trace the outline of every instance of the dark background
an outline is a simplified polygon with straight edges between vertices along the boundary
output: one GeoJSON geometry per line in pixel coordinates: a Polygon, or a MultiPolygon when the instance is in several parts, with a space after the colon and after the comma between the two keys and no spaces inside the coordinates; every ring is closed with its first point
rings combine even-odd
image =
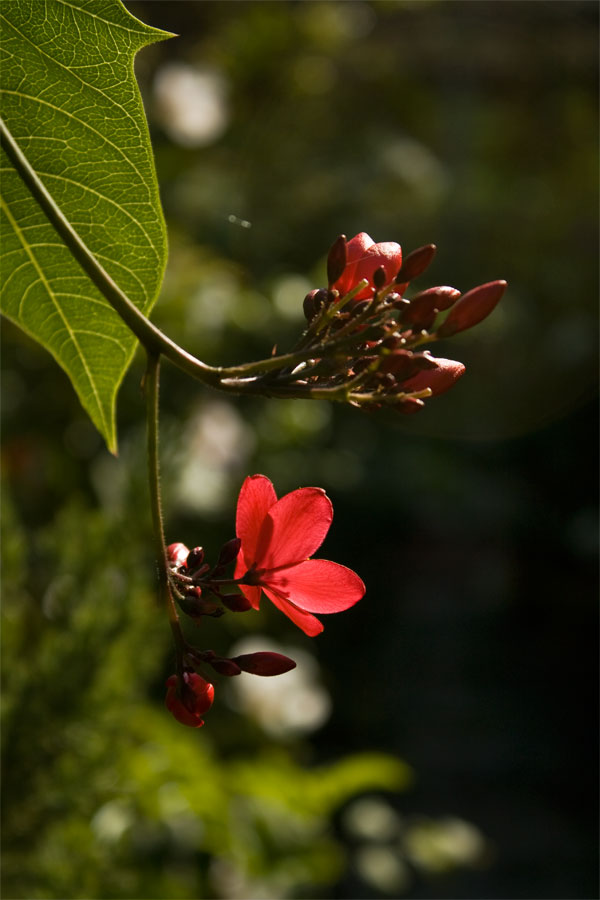
{"type": "MultiPolygon", "coordinates": [[[[163,741],[177,776],[183,729],[162,719],[163,684],[172,664],[166,625],[151,611],[152,573],[143,469],[142,359],[138,356],[120,391],[120,458],[111,459],[82,413],[62,371],[11,325],[3,324],[3,391],[5,611],[5,897],[253,897],[592,898],[597,896],[597,403],[597,5],[590,2],[170,2],[127,3],[137,17],[180,36],[142,51],[136,65],[152,133],[171,250],[164,290],[152,318],[174,338],[211,364],[259,358],[291,345],[302,325],[301,306],[305,290],[323,284],[325,251],[337,234],[367,231],[376,240],[398,240],[406,252],[432,240],[440,249],[422,285],[451,284],[463,289],[505,277],[510,289],[490,320],[434,351],[466,362],[468,372],[454,390],[409,419],[370,416],[320,403],[222,399],[166,368],[163,380],[163,456],[168,538],[215,549],[232,535],[234,499],[245,474],[263,471],[282,494],[303,484],[323,485],[334,502],[335,520],[321,554],[357,569],[369,590],[353,611],[327,619],[325,633],[311,643],[269,609],[260,612],[261,632],[313,653],[333,704],[329,720],[311,733],[274,737],[227,706],[223,690],[191,753],[209,753],[215,784],[232,760],[284,750],[300,772],[367,750],[407,761],[416,774],[406,791],[371,795],[399,816],[397,833],[371,842],[405,868],[407,878],[372,879],[360,861],[362,843],[343,818],[352,790],[329,806],[311,845],[330,840],[345,861],[329,871],[310,856],[282,882],[275,874],[286,851],[257,827],[230,841],[241,820],[205,812],[204,832],[187,856],[153,805],[168,777],[152,781],[135,753],[163,741]],[[477,854],[423,858],[410,849],[411,829],[451,818],[470,822],[484,843],[477,854]],[[217,110],[213,130],[179,125],[175,107],[186,81],[165,88],[167,72],[202,75],[183,107],[209,100],[217,110]],[[126,801],[129,818],[113,844],[96,825],[98,809],[120,810],[126,801]],[[221,856],[239,880],[219,877],[221,856]]],[[[255,625],[216,622],[209,633],[221,651],[255,625]]]]}

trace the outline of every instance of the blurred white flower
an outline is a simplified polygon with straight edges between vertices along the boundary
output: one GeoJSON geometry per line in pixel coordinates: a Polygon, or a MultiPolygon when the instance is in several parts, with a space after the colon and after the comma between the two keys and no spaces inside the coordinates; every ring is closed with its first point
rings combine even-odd
{"type": "Polygon", "coordinates": [[[459,818],[449,817],[436,820],[424,819],[414,824],[407,829],[404,841],[406,853],[414,864],[429,871],[442,872],[461,866],[476,866],[483,861],[488,851],[488,843],[475,825],[459,818]]]}
{"type": "Polygon", "coordinates": [[[134,823],[134,816],[132,810],[126,802],[119,800],[111,800],[100,807],[91,819],[90,826],[97,840],[102,843],[113,844],[117,842],[128,828],[134,823]]]}
{"type": "Polygon", "coordinates": [[[232,707],[255,719],[266,732],[277,737],[282,737],[311,732],[321,726],[329,716],[331,708],[330,697],[318,680],[318,666],[315,660],[309,653],[295,647],[281,647],[261,635],[241,639],[228,654],[232,656],[261,651],[270,651],[283,653],[296,661],[298,667],[284,674],[273,677],[262,677],[244,673],[230,681],[232,707]]]}
{"type": "Polygon", "coordinates": [[[183,457],[178,467],[178,477],[174,491],[176,500],[182,506],[194,511],[219,511],[229,499],[232,479],[241,483],[240,471],[244,462],[253,449],[255,439],[253,433],[233,406],[226,401],[215,401],[206,404],[188,420],[183,434],[182,445],[184,449],[183,457]]]}
{"type": "Polygon", "coordinates": [[[411,873],[401,856],[391,848],[383,845],[366,845],[357,849],[355,857],[355,865],[361,877],[382,892],[396,896],[400,893],[404,892],[411,882],[411,873]]]}
{"type": "Polygon", "coordinates": [[[399,816],[389,803],[379,798],[373,797],[362,797],[351,803],[346,810],[343,817],[344,826],[351,832],[354,837],[376,841],[383,841],[395,839],[400,832],[401,822],[399,816]]]}
{"type": "Polygon", "coordinates": [[[227,99],[227,84],[222,74],[214,69],[194,67],[178,62],[165,64],[158,70],[154,83],[154,94],[157,114],[165,130],[173,140],[184,146],[192,147],[205,146],[217,140],[226,130],[229,120],[229,113],[227,99]]]}

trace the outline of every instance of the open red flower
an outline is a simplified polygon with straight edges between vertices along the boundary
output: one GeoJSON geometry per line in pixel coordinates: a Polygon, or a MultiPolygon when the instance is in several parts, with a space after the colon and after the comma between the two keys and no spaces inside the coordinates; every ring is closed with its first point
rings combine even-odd
{"type": "Polygon", "coordinates": [[[239,579],[248,573],[249,584],[241,584],[240,588],[255,609],[259,608],[261,591],[284,613],[310,637],[323,631],[323,624],[311,613],[335,613],[348,609],[364,596],[366,586],[352,570],[328,560],[308,559],[322,544],[332,522],[333,510],[331,502],[322,489],[309,487],[293,491],[278,500],[272,482],[262,474],[245,478],[238,499],[236,521],[236,533],[241,543],[234,576],[239,579]]]}
{"type": "Polygon", "coordinates": [[[358,292],[354,299],[359,300],[371,297],[373,290],[373,275],[378,268],[383,267],[386,277],[385,284],[389,283],[397,276],[402,264],[402,253],[400,245],[394,242],[375,243],[368,234],[361,232],[347,242],[346,248],[347,256],[346,266],[341,276],[332,286],[342,297],[364,278],[369,282],[369,286],[358,292]]]}
{"type": "Polygon", "coordinates": [[[183,672],[183,683],[178,684],[178,675],[171,675],[167,681],[167,693],[165,702],[167,707],[174,717],[180,722],[191,727],[200,727],[205,724],[201,717],[212,705],[214,697],[214,686],[196,673],[190,672],[183,672]]]}

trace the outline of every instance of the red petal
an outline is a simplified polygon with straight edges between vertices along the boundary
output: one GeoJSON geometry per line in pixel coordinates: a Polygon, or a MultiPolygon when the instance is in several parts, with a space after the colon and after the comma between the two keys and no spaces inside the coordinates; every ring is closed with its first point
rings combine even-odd
{"type": "MultiPolygon", "coordinates": [[[[262,525],[269,510],[277,501],[277,496],[272,483],[268,478],[262,475],[253,475],[246,478],[241,488],[238,499],[236,517],[236,535],[242,542],[240,553],[248,569],[256,560],[256,548],[262,525]]],[[[240,566],[240,556],[236,565],[236,577],[243,575],[245,571],[238,571],[240,566]]]]}
{"type": "Polygon", "coordinates": [[[284,598],[279,597],[275,592],[265,589],[265,593],[274,605],[287,616],[295,624],[309,636],[315,636],[323,631],[324,627],[320,621],[314,616],[309,613],[297,609],[294,605],[284,598]]]}
{"type": "Polygon", "coordinates": [[[291,565],[305,560],[318,549],[327,534],[333,518],[333,508],[331,502],[323,490],[319,488],[301,488],[284,496],[273,505],[266,516],[260,534],[256,551],[256,561],[259,568],[271,569],[286,565],[291,565]]]}
{"type": "MultiPolygon", "coordinates": [[[[356,264],[365,254],[369,247],[374,246],[374,242],[367,233],[362,232],[354,236],[346,245],[347,261],[346,267],[342,275],[333,286],[339,292],[342,297],[352,289],[362,276],[356,278],[356,264]]],[[[366,296],[371,295],[367,292],[366,296]]]]}
{"type": "MultiPolygon", "coordinates": [[[[240,584],[239,587],[242,592],[251,604],[254,609],[258,610],[261,593],[261,588],[257,586],[240,584]]],[[[237,571],[237,565],[236,570],[235,577],[241,577],[245,572],[245,566],[242,566],[243,570],[239,574],[237,571]]]]}
{"type": "Polygon", "coordinates": [[[355,262],[362,258],[366,252],[370,247],[374,246],[374,242],[370,236],[364,232],[360,232],[347,242],[347,259],[349,263],[355,262]]]}
{"type": "MultiPolygon", "coordinates": [[[[354,275],[354,284],[365,278],[373,285],[373,275],[378,266],[383,266],[386,274],[386,283],[394,279],[400,269],[402,260],[402,254],[400,245],[394,242],[383,242],[370,246],[365,254],[357,263],[354,275]]],[[[366,289],[355,296],[357,300],[371,295],[366,289]]]]}
{"type": "Polygon", "coordinates": [[[268,586],[289,599],[296,606],[301,610],[320,613],[334,613],[344,611],[356,603],[364,596],[366,588],[359,576],[350,569],[331,561],[318,559],[306,561],[292,567],[268,573],[268,586]]]}

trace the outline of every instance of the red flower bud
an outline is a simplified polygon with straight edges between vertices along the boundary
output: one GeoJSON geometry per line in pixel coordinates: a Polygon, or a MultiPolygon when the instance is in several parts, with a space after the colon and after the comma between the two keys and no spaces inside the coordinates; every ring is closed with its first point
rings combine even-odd
{"type": "Polygon", "coordinates": [[[386,269],[382,266],[380,266],[374,271],[372,279],[374,287],[378,290],[384,287],[387,281],[386,269]]]}
{"type": "Polygon", "coordinates": [[[506,280],[498,280],[474,288],[467,292],[456,302],[445,320],[437,331],[438,338],[447,337],[472,327],[487,317],[492,311],[503,295],[507,286],[506,280]]]}
{"type": "Polygon", "coordinates": [[[207,662],[218,673],[225,676],[232,677],[241,674],[242,669],[238,664],[231,659],[225,658],[215,657],[207,662]]]}
{"type": "Polygon", "coordinates": [[[189,552],[189,550],[183,543],[177,542],[170,544],[167,548],[167,559],[169,566],[177,568],[185,565],[189,552]]]}
{"type": "Polygon", "coordinates": [[[182,681],[174,674],[167,679],[167,693],[165,702],[167,707],[174,717],[180,722],[191,727],[200,727],[205,724],[201,717],[212,705],[214,698],[214,687],[199,675],[192,672],[184,672],[182,681]]]}
{"type": "Polygon", "coordinates": [[[329,287],[331,286],[340,278],[346,267],[347,261],[347,244],[345,235],[340,235],[333,243],[328,253],[327,264],[327,274],[329,287]]]}
{"type": "Polygon", "coordinates": [[[194,618],[197,618],[203,615],[218,617],[222,615],[224,611],[215,602],[207,600],[202,597],[202,592],[200,587],[196,587],[187,591],[183,597],[178,598],[178,605],[184,613],[194,618]]]}
{"type": "Polygon", "coordinates": [[[388,356],[382,358],[378,371],[393,374],[398,382],[400,382],[418,372],[424,369],[433,369],[437,368],[437,361],[427,353],[416,353],[406,350],[398,350],[388,356]]]}
{"type": "Polygon", "coordinates": [[[296,667],[296,663],[290,658],[284,655],[278,653],[265,651],[241,655],[233,658],[233,660],[243,671],[260,676],[273,676],[285,673],[296,667]]]}
{"type": "Polygon", "coordinates": [[[416,249],[406,256],[404,260],[401,268],[396,278],[396,283],[409,282],[424,272],[430,265],[436,253],[437,249],[435,244],[429,244],[416,249]]]}
{"type": "Polygon", "coordinates": [[[460,295],[459,291],[451,287],[444,286],[430,288],[419,293],[410,300],[409,306],[403,309],[401,319],[403,324],[410,325],[415,329],[429,329],[434,322],[437,312],[441,309],[448,309],[460,295]]]}
{"type": "Polygon", "coordinates": [[[245,612],[252,608],[252,605],[248,599],[242,594],[225,594],[220,597],[222,602],[230,611],[237,612],[245,612]]]}
{"type": "Polygon", "coordinates": [[[204,551],[202,547],[196,547],[190,551],[187,557],[186,564],[187,568],[191,571],[195,570],[201,566],[204,560],[204,551]]]}
{"type": "Polygon", "coordinates": [[[319,313],[328,299],[328,292],[324,289],[314,289],[305,296],[303,303],[303,309],[305,317],[310,323],[319,313]]]}
{"type": "Polygon", "coordinates": [[[415,398],[407,398],[400,401],[393,406],[394,411],[404,415],[410,415],[416,413],[422,409],[425,405],[423,400],[415,398]]]}
{"type": "Polygon", "coordinates": [[[238,555],[242,540],[236,537],[225,543],[221,549],[220,552],[217,564],[218,567],[224,567],[234,560],[238,555]]]}
{"type": "Polygon", "coordinates": [[[443,393],[452,387],[465,371],[465,366],[457,361],[438,358],[431,358],[436,364],[436,368],[419,372],[402,383],[402,391],[413,392],[420,391],[431,387],[433,397],[443,393]]]}

